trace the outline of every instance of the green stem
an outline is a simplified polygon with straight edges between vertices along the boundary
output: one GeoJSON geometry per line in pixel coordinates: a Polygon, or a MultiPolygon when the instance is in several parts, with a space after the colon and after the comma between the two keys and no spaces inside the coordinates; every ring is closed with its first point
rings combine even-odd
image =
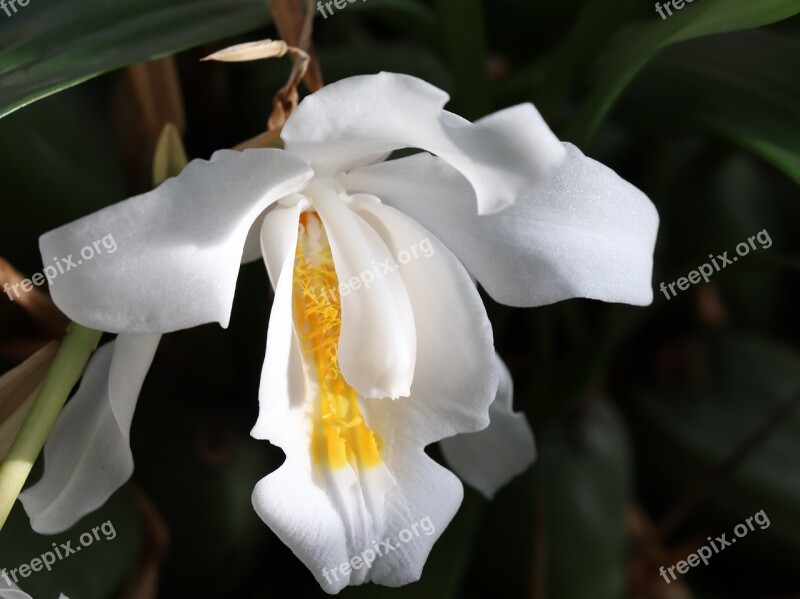
{"type": "Polygon", "coordinates": [[[0,466],[0,530],[2,529],[15,502],[47,438],[71,391],[79,379],[102,334],[101,332],[86,328],[72,322],[52,364],[41,386],[33,404],[5,459],[0,466]]]}

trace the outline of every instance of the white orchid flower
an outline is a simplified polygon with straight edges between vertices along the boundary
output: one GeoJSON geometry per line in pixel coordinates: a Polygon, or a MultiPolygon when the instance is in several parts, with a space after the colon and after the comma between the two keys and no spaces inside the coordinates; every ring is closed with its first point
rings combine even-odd
{"type": "Polygon", "coordinates": [[[454,516],[464,493],[458,478],[424,454],[427,445],[462,433],[474,434],[446,442],[444,454],[465,479],[488,495],[534,460],[533,438],[526,420],[512,412],[510,376],[496,361],[491,328],[474,280],[497,301],[514,306],[536,306],[578,296],[643,305],[652,301],[651,270],[658,216],[648,197],[607,168],[556,138],[530,103],[503,110],[473,124],[443,109],[447,94],[411,76],[385,73],[344,79],[306,98],[283,127],[284,150],[219,151],[209,161],[195,160],[178,176],[153,190],[43,235],[42,257],[73,255],[90,240],[113,234],[119,245],[116,254],[87,262],[52,284],[53,300],[70,318],[88,327],[120,334],[112,347],[101,348],[46,446],[44,479],[22,496],[35,528],[48,533],[63,529],[104,501],[132,472],[128,433],[136,399],[161,334],[210,322],[228,324],[240,263],[262,256],[275,291],[260,391],[260,416],[251,434],[283,448],[287,461],[257,485],[252,500],[258,514],[307,566],[327,593],[367,581],[396,586],[418,579],[432,545],[454,516]],[[431,526],[407,542],[398,542],[397,535],[423,522],[431,526]],[[387,161],[391,152],[411,146],[427,152],[387,161]]]}

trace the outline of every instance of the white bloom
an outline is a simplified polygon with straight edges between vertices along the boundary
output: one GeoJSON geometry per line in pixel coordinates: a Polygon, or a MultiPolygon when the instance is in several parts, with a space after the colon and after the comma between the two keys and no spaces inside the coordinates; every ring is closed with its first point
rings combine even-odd
{"type": "Polygon", "coordinates": [[[286,150],[219,151],[209,161],[193,160],[182,174],[149,193],[127,200],[42,236],[43,257],[69,255],[90,240],[112,233],[119,245],[116,255],[88,262],[53,285],[53,299],[70,318],[89,327],[120,333],[114,347],[101,348],[47,445],[44,479],[23,495],[23,502],[37,530],[52,532],[65,528],[106,499],[133,471],[127,436],[138,392],[161,334],[210,322],[228,324],[240,262],[263,256],[275,292],[260,392],[261,412],[252,434],[284,449],[286,462],[257,485],[252,500],[259,515],[300,558],[328,593],[369,580],[394,587],[418,579],[431,547],[456,512],[464,493],[458,478],[426,456],[424,446],[458,434],[484,432],[447,441],[444,453],[466,480],[488,495],[534,460],[530,426],[512,413],[510,376],[496,364],[491,328],[472,277],[497,301],[516,306],[535,306],[577,296],[644,305],[651,301],[652,254],[659,217],[646,196],[605,167],[556,139],[531,104],[507,109],[472,124],[444,110],[447,94],[413,77],[384,73],[338,81],[304,100],[282,130],[286,150]],[[365,566],[332,576],[332,569],[428,517],[436,534],[418,536],[365,566]],[[427,239],[431,256],[397,263],[398,254],[427,239]],[[387,162],[389,153],[408,146],[430,151],[387,162]],[[363,273],[388,264],[366,289],[363,273]],[[345,282],[349,293],[334,290],[345,282]]]}

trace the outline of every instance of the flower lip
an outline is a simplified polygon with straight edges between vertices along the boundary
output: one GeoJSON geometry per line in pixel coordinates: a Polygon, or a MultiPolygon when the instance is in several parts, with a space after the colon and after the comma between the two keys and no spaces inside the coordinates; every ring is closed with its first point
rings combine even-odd
{"type": "MultiPolygon", "coordinates": [[[[406,398],[410,393],[416,358],[416,336],[410,299],[399,273],[394,272],[371,285],[351,290],[338,289],[342,303],[341,316],[342,322],[339,346],[339,365],[345,380],[364,397],[406,398]]],[[[344,283],[358,281],[360,274],[371,269],[373,265],[392,258],[388,248],[378,234],[352,209],[352,200],[346,200],[337,178],[322,177],[312,181],[305,190],[321,220],[329,241],[338,280],[344,283]]]]}
{"type": "Polygon", "coordinates": [[[341,327],[341,298],[336,294],[330,294],[329,289],[339,287],[330,248],[318,215],[314,211],[301,214],[294,272],[294,315],[295,325],[309,372],[314,375],[318,398],[313,413],[312,455],[315,463],[337,469],[351,465],[355,470],[382,465],[379,448],[380,441],[367,426],[359,408],[357,393],[344,379],[338,364],[338,343],[341,327]]]}

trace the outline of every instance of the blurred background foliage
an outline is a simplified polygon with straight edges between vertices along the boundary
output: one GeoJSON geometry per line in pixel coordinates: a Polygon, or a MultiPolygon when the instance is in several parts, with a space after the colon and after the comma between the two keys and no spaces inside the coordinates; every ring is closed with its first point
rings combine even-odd
{"type": "MultiPolygon", "coordinates": [[[[533,599],[735,597],[784,598],[800,596],[800,439],[798,321],[800,250],[800,0],[707,0],[690,4],[663,21],[650,2],[621,0],[364,0],[316,21],[315,42],[325,81],[384,70],[415,74],[452,93],[451,109],[472,119],[523,100],[535,102],[556,132],[643,189],[654,200],[662,219],[656,254],[654,303],[646,309],[577,300],[537,309],[509,309],[486,299],[499,349],[515,376],[517,408],[526,412],[537,434],[541,459],[489,502],[467,489],[464,505],[431,554],[421,582],[399,590],[365,586],[342,591],[343,598],[529,597],[533,599]],[[657,573],[762,509],[772,523],[668,586],[657,573]],[[766,228],[774,243],[668,301],[657,289],[766,228]]],[[[289,75],[287,60],[226,66],[197,60],[232,43],[278,36],[263,0],[33,0],[11,18],[0,15],[0,255],[28,276],[42,267],[36,238],[54,227],[148,188],[156,135],[168,119],[180,126],[189,157],[206,157],[263,131],[273,95],[289,75]],[[172,55],[166,62],[132,65],[172,55]]],[[[62,590],[74,599],[145,596],[138,581],[157,578],[161,597],[323,597],[312,577],[255,515],[248,499],[254,483],[282,463],[281,451],[251,439],[271,295],[262,266],[244,267],[229,331],[210,326],[166,336],[144,389],[131,435],[137,468],[132,481],[103,508],[63,535],[67,540],[110,518],[119,535],[26,581],[33,597],[49,599],[62,590]]],[[[48,339],[39,321],[15,304],[0,300],[0,372],[9,369],[48,339]]],[[[0,538],[0,566],[27,562],[55,539],[34,536],[19,505],[0,538]]]]}

